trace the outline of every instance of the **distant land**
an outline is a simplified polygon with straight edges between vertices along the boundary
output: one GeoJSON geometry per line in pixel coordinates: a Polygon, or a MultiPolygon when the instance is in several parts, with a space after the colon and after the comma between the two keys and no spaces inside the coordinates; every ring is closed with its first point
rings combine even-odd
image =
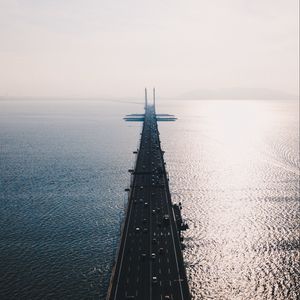
{"type": "MultiPolygon", "coordinates": [[[[169,100],[298,100],[300,95],[286,93],[286,92],[269,89],[259,88],[227,88],[205,89],[199,89],[186,92],[179,95],[170,96],[163,92],[163,86],[162,89],[162,94],[158,96],[160,99],[169,100]]],[[[113,95],[85,96],[78,96],[80,95],[72,96],[44,96],[0,96],[0,101],[3,100],[90,100],[113,101],[122,102],[130,100],[130,102],[135,101],[140,102],[140,97],[135,96],[131,96],[115,97],[113,95]]]]}
{"type": "Polygon", "coordinates": [[[202,100],[207,99],[218,99],[223,100],[221,99],[227,100],[231,99],[236,100],[240,99],[241,100],[286,100],[295,100],[299,99],[299,95],[295,95],[279,91],[269,89],[259,88],[220,88],[218,89],[201,89],[188,92],[181,95],[178,99],[202,100]]]}

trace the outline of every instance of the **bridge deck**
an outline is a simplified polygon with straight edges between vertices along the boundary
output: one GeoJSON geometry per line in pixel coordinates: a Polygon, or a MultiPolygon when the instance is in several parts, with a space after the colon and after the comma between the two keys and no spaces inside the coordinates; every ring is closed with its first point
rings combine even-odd
{"type": "Polygon", "coordinates": [[[111,300],[122,299],[140,299],[144,300],[153,299],[190,299],[189,290],[182,255],[179,233],[175,220],[164,163],[163,154],[160,145],[159,135],[154,106],[147,106],[144,121],[141,139],[129,197],[129,201],[118,254],[112,277],[107,299],[111,300]]]}

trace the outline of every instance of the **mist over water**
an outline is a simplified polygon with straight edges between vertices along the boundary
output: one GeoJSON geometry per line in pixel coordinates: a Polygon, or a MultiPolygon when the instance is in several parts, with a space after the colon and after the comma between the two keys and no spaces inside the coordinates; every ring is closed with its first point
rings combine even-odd
{"type": "MultiPolygon", "coordinates": [[[[129,183],[129,170],[132,166],[134,157],[132,152],[137,147],[141,126],[136,123],[125,123],[121,118],[128,113],[140,113],[143,109],[143,104],[100,101],[11,101],[0,101],[0,110],[0,299],[104,299],[119,238],[124,205],[124,189],[129,183]]],[[[299,223],[299,134],[298,103],[294,101],[225,101],[167,101],[158,103],[157,112],[175,114],[179,119],[173,123],[159,123],[160,135],[169,173],[173,201],[183,203],[183,214],[191,227],[185,234],[186,249],[184,253],[192,293],[195,299],[297,299],[300,287],[298,282],[300,266],[299,223]]]]}

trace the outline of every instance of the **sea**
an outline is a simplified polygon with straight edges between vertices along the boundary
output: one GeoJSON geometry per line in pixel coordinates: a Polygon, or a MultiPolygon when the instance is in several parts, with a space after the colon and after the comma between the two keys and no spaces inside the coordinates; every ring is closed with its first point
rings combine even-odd
{"type": "MultiPolygon", "coordinates": [[[[120,230],[127,201],[126,192],[130,179],[128,171],[134,164],[134,152],[139,146],[141,123],[125,122],[122,118],[128,113],[143,113],[143,100],[59,99],[0,99],[0,299],[105,299],[120,237],[120,230]]],[[[203,299],[231,300],[270,299],[295,300],[300,298],[300,273],[299,124],[299,102],[290,100],[157,100],[157,113],[174,114],[178,119],[174,122],[159,122],[161,144],[164,151],[173,203],[182,202],[182,214],[190,227],[184,234],[184,256],[191,294],[194,300],[203,299]]]]}

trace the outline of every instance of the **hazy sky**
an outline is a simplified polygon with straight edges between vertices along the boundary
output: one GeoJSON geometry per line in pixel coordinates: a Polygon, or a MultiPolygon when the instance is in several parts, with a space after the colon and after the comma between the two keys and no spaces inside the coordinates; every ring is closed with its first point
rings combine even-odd
{"type": "Polygon", "coordinates": [[[91,97],[98,96],[121,97],[143,95],[144,86],[156,86],[163,97],[179,95],[193,90],[223,88],[261,88],[274,89],[298,95],[298,0],[123,0],[0,0],[0,96],[78,96],[91,97]]]}

